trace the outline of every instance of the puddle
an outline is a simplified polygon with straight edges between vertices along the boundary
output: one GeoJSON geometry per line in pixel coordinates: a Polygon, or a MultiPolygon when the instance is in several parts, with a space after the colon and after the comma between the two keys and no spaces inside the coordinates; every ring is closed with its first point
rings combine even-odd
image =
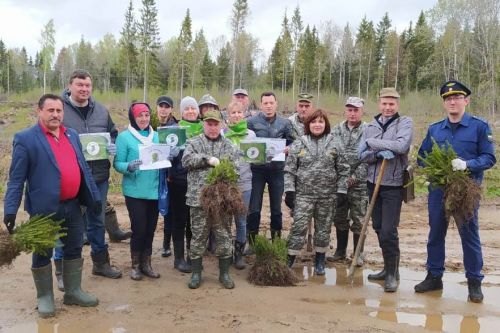
{"type": "Polygon", "coordinates": [[[80,333],[88,332],[103,333],[125,333],[128,331],[122,327],[111,327],[101,326],[95,327],[94,323],[91,328],[82,323],[82,326],[77,325],[73,322],[70,326],[58,323],[52,323],[50,319],[45,320],[41,319],[36,322],[30,322],[17,325],[2,330],[3,333],[80,333]]]}
{"type": "Polygon", "coordinates": [[[423,280],[426,272],[417,272],[404,268],[399,269],[401,277],[398,292],[394,293],[383,293],[383,282],[374,282],[367,279],[368,274],[374,273],[370,269],[356,269],[353,280],[347,279],[348,267],[334,267],[325,269],[325,276],[316,276],[313,268],[306,265],[293,268],[295,272],[309,282],[323,284],[329,286],[341,287],[345,293],[341,299],[332,297],[319,300],[312,299],[302,300],[306,302],[327,304],[332,303],[366,307],[368,315],[372,317],[396,323],[422,327],[431,331],[444,332],[477,333],[496,332],[500,326],[500,275],[487,274],[483,282],[484,303],[480,305],[467,302],[468,293],[466,279],[463,273],[445,273],[443,280],[444,284],[444,290],[421,294],[415,294],[413,290],[414,285],[423,280]],[[454,303],[459,302],[457,307],[449,301],[454,303]]]}

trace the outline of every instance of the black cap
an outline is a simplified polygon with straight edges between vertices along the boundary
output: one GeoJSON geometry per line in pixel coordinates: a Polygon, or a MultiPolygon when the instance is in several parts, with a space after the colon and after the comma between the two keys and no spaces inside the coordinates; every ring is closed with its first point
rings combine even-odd
{"type": "Polygon", "coordinates": [[[470,89],[460,82],[454,80],[450,80],[450,81],[445,82],[442,86],[440,90],[440,94],[442,98],[445,98],[451,95],[460,94],[465,96],[466,97],[470,95],[471,93],[470,89]]]}
{"type": "Polygon", "coordinates": [[[166,96],[162,96],[158,97],[156,104],[159,105],[162,103],[168,104],[171,108],[172,107],[174,106],[173,101],[170,97],[166,96]]]}

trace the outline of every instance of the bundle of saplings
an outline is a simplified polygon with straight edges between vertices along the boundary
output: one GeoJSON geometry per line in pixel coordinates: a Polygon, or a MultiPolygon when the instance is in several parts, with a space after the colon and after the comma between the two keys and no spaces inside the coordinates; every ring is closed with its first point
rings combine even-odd
{"type": "Polygon", "coordinates": [[[54,248],[58,239],[66,235],[61,225],[63,221],[55,221],[51,218],[53,214],[46,216],[34,216],[27,221],[14,228],[14,232],[11,236],[6,229],[0,229],[0,267],[6,265],[11,265],[14,259],[22,252],[30,253],[31,252],[45,256],[48,249],[54,248]]]}
{"type": "Polygon", "coordinates": [[[238,176],[235,165],[227,159],[221,159],[220,164],[209,170],[206,179],[206,184],[202,189],[200,196],[200,202],[207,216],[215,223],[219,223],[235,215],[243,214],[246,210],[241,193],[237,186],[238,176]]]}
{"type": "Polygon", "coordinates": [[[473,217],[475,208],[477,208],[482,195],[481,187],[478,182],[469,177],[470,172],[468,170],[458,171],[453,171],[452,164],[452,160],[459,158],[451,146],[447,144],[441,147],[434,141],[431,152],[426,153],[424,157],[420,156],[418,158],[422,160],[424,164],[423,170],[422,170],[432,187],[441,188],[444,193],[444,204],[447,217],[453,217],[458,227],[473,217]]]}
{"type": "Polygon", "coordinates": [[[296,284],[298,279],[288,267],[287,264],[287,242],[285,239],[277,238],[271,242],[265,236],[256,235],[254,240],[253,247],[256,257],[255,263],[250,270],[248,277],[248,280],[255,285],[266,286],[292,286],[296,284]]]}

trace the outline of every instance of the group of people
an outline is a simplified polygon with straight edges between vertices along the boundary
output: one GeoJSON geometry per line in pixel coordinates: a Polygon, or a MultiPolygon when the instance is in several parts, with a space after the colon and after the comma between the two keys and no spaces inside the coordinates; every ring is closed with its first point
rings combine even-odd
{"type": "MultiPolygon", "coordinates": [[[[163,257],[171,256],[173,243],[174,269],[192,274],[188,286],[193,290],[201,286],[203,253],[209,248],[219,257],[219,280],[226,289],[235,288],[228,271],[231,265],[238,269],[245,269],[244,255],[251,253],[251,245],[259,231],[264,191],[267,183],[270,205],[270,235],[272,240],[282,237],[282,197],[291,211],[293,221],[288,237],[288,264],[291,268],[304,245],[308,234],[314,233],[315,274],[324,275],[326,254],[329,247],[332,223],[336,230],[336,249],[330,261],[345,260],[350,229],[355,249],[358,244],[367,205],[373,194],[377,178],[381,178],[380,188],[371,217],[384,260],[383,271],[367,276],[372,280],[384,280],[384,291],[393,292],[398,288],[400,254],[398,228],[403,197],[403,173],[409,163],[408,156],[413,136],[412,118],[398,114],[400,95],[394,88],[382,88],[378,97],[379,114],[369,123],[363,122],[364,102],[360,97],[349,97],[345,104],[345,120],[331,127],[328,112],[314,107],[313,95],[299,93],[295,113],[288,118],[278,115],[278,99],[272,91],[260,95],[260,113],[250,109],[247,90],[239,88],[234,91],[231,101],[223,111],[215,99],[207,94],[198,101],[187,95],[179,103],[180,121],[173,116],[174,102],[169,96],[159,96],[155,111],[145,102],[132,103],[128,110],[129,125],[119,135],[107,109],[92,98],[92,78],[86,70],[75,70],[63,95],[44,94],[39,100],[37,110],[39,120],[37,124],[16,134],[13,141],[12,163],[4,203],[4,222],[9,231],[13,231],[25,184],[25,209],[30,216],[55,214],[54,219],[62,219],[67,231],[53,259],[60,260],[58,287],[64,291],[64,305],[97,306],[98,299],[81,289],[84,218],[91,247],[93,274],[121,278],[121,272],[111,265],[104,237],[104,212],[107,194],[110,160],[85,161],[78,134],[93,133],[109,133],[111,140],[107,147],[108,155],[114,155],[112,166],[123,176],[122,189],[131,224],[132,233],[130,242],[131,264],[130,277],[135,280],[161,277],[151,264],[152,246],[159,215],[164,219],[163,257]],[[223,158],[236,164],[239,177],[238,184],[247,212],[236,216],[225,216],[222,221],[213,221],[201,207],[200,196],[210,169],[218,165],[223,158]],[[170,147],[168,158],[171,168],[142,171],[139,146],[159,143],[158,128],[166,126],[186,128],[186,147],[170,147]],[[284,139],[286,160],[249,163],[243,159],[239,146],[242,141],[258,138],[284,139]],[[386,164],[385,173],[378,177],[383,159],[386,164]],[[233,243],[232,222],[236,235],[233,243]]],[[[422,156],[430,150],[433,138],[439,145],[451,144],[460,157],[452,166],[458,170],[469,169],[473,178],[480,182],[484,171],[495,164],[491,130],[486,122],[465,112],[471,91],[458,81],[448,81],[440,91],[449,117],[432,125],[418,153],[422,156]]],[[[428,276],[414,288],[419,292],[441,289],[444,269],[444,242],[447,226],[440,189],[431,188],[429,198],[428,276]]],[[[464,251],[464,261],[471,302],[481,302],[482,259],[476,210],[474,217],[460,229],[464,251]]],[[[32,272],[37,291],[38,313],[44,318],[55,314],[52,282],[51,249],[45,255],[33,254],[32,272]]],[[[355,264],[363,266],[362,254],[355,264]]]]}

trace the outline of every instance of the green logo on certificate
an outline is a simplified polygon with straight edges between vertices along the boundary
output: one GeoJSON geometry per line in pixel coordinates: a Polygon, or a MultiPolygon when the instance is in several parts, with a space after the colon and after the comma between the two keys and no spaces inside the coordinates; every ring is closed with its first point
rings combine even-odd
{"type": "Polygon", "coordinates": [[[164,127],[158,127],[157,131],[158,131],[159,142],[172,146],[184,147],[186,140],[186,128],[183,127],[168,126],[164,127]]]}
{"type": "Polygon", "coordinates": [[[243,153],[243,160],[250,163],[266,163],[266,142],[250,142],[240,141],[240,149],[243,153]]]}
{"type": "Polygon", "coordinates": [[[84,157],[88,161],[108,159],[107,147],[111,141],[109,133],[87,133],[79,135],[83,150],[84,157]]]}

